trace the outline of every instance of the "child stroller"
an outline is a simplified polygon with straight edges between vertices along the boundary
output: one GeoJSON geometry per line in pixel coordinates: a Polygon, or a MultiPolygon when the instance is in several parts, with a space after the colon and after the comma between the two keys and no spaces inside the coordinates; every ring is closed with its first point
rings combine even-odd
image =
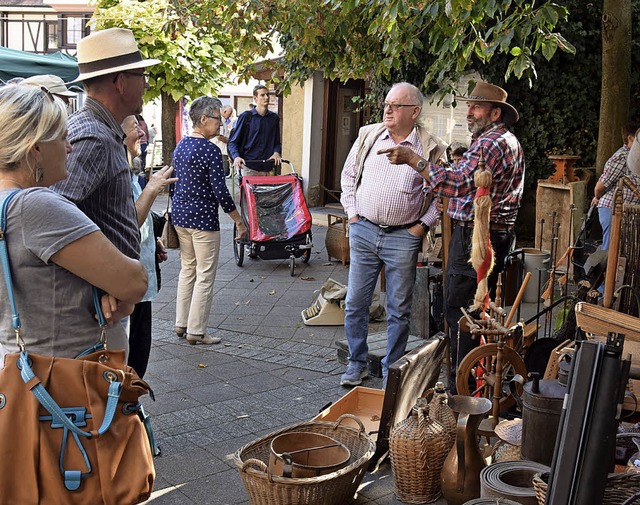
{"type": "MultiPolygon", "coordinates": [[[[289,161],[283,160],[283,163],[290,164],[292,173],[288,175],[272,176],[243,176],[240,186],[240,212],[248,230],[248,236],[239,241],[234,241],[234,255],[237,266],[242,266],[244,261],[245,247],[250,258],[259,258],[264,260],[289,258],[290,275],[295,276],[295,259],[301,257],[304,264],[310,260],[312,246],[311,217],[303,194],[301,178],[293,171],[293,167],[289,161]]],[[[238,232],[234,224],[234,238],[238,232]]]]}

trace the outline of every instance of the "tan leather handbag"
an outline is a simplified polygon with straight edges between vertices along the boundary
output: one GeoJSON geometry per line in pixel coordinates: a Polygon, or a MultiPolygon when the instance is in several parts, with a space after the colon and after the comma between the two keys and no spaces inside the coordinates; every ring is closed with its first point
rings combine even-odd
{"type": "MultiPolygon", "coordinates": [[[[0,473],[0,504],[45,505],[97,504],[120,505],[140,503],[150,496],[155,476],[152,453],[157,451],[148,420],[138,399],[151,389],[125,362],[125,351],[106,351],[103,340],[76,358],[44,356],[28,352],[20,334],[20,321],[15,302],[6,245],[6,209],[14,191],[0,204],[0,257],[12,313],[12,320],[21,352],[5,355],[4,367],[0,372],[0,459],[2,466],[0,473]]],[[[98,293],[94,289],[94,301],[101,325],[105,323],[100,310],[98,293]]]]}

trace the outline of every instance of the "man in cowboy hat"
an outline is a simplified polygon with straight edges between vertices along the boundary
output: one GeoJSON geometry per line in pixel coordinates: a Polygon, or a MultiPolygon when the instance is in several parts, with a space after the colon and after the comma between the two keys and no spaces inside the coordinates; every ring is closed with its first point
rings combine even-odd
{"type": "Polygon", "coordinates": [[[69,118],[68,137],[73,148],[67,160],[68,178],[54,185],[55,190],[72,201],[101,228],[103,232],[120,251],[132,258],[138,258],[140,250],[140,238],[135,207],[132,197],[132,182],[124,143],[125,133],[120,125],[127,116],[141,113],[144,93],[148,86],[146,67],[158,64],[159,60],[146,60],[142,58],[132,32],[126,29],[113,28],[94,32],[77,43],[77,55],[80,74],[74,82],[83,82],[87,97],[84,106],[69,118]]]}
{"type": "Polygon", "coordinates": [[[431,162],[400,146],[384,151],[392,164],[409,164],[429,182],[434,192],[442,197],[450,197],[448,213],[455,224],[449,247],[446,275],[445,316],[449,326],[452,367],[450,390],[455,393],[455,369],[466,354],[479,344],[478,339],[473,339],[470,333],[458,332],[458,322],[462,314],[460,309],[471,306],[477,286],[476,272],[469,263],[474,222],[473,199],[476,190],[473,177],[480,155],[484,157],[486,168],[491,172],[493,181],[490,190],[492,202],[490,218],[490,238],[494,254],[495,264],[489,279],[490,297],[494,297],[498,274],[504,269],[504,261],[515,240],[513,229],[523,193],[525,163],[522,149],[517,139],[507,128],[519,120],[518,111],[506,101],[507,95],[506,90],[494,85],[479,81],[469,97],[456,97],[459,101],[467,102],[467,124],[472,136],[472,143],[457,167],[451,170],[431,162]]]}

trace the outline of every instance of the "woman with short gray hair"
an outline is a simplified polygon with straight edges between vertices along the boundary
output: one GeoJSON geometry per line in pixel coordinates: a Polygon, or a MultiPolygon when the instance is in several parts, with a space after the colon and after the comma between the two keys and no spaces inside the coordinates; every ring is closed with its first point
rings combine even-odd
{"type": "Polygon", "coordinates": [[[219,253],[220,233],[218,205],[235,221],[238,232],[237,241],[248,231],[226,186],[221,150],[209,140],[219,133],[221,121],[220,109],[222,104],[217,98],[204,96],[193,101],[189,113],[193,126],[191,135],[182,139],[175,149],[173,157],[174,175],[178,180],[170,192],[172,199],[172,221],[176,228],[180,244],[181,261],[176,304],[176,333],[178,337],[187,339],[189,343],[217,344],[222,340],[218,337],[206,334],[211,307],[219,253]]]}

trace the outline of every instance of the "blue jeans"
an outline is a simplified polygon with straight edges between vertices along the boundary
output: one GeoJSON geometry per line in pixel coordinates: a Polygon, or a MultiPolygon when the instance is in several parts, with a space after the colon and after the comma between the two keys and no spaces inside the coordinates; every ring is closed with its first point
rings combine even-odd
{"type": "Polygon", "coordinates": [[[387,319],[387,355],[382,359],[383,375],[387,375],[388,367],[404,355],[409,333],[409,322],[416,271],[417,258],[422,239],[411,234],[405,229],[397,229],[386,233],[374,224],[367,221],[360,220],[350,225],[350,265],[347,296],[345,302],[345,330],[349,347],[349,362],[361,368],[367,367],[369,310],[379,273],[384,264],[387,290],[386,297],[387,319]]]}
{"type": "Polygon", "coordinates": [[[601,247],[602,250],[608,250],[609,246],[610,235],[610,231],[612,218],[612,208],[604,207],[598,207],[598,215],[602,230],[603,235],[603,239],[601,247]]]}

